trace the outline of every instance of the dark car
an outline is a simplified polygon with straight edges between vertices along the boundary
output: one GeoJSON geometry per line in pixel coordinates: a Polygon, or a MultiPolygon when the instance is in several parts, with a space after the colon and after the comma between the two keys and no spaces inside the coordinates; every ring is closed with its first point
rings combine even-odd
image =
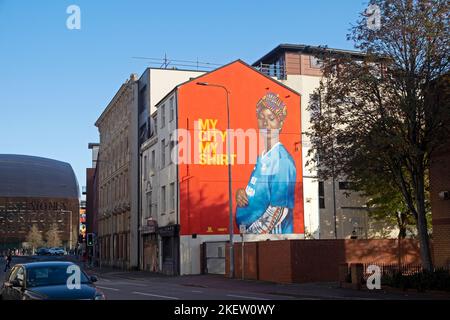
{"type": "Polygon", "coordinates": [[[39,248],[36,252],[37,255],[50,255],[50,252],[48,248],[39,248]]]}
{"type": "Polygon", "coordinates": [[[20,264],[15,265],[7,275],[0,289],[0,299],[9,300],[105,300],[104,294],[96,288],[94,284],[98,279],[94,276],[90,277],[74,263],[70,262],[60,262],[52,261],[50,262],[36,262],[20,264]]]}

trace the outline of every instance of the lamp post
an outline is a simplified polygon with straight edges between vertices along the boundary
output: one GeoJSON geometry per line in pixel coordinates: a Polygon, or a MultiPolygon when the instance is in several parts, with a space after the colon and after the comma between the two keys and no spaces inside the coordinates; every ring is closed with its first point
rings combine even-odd
{"type": "Polygon", "coordinates": [[[69,213],[70,217],[70,222],[69,239],[69,249],[72,250],[73,246],[72,247],[73,243],[73,224],[72,215],[72,211],[68,210],[62,210],[61,208],[60,212],[65,214],[68,213],[69,213]]]}
{"type": "Polygon", "coordinates": [[[229,265],[230,271],[230,278],[234,278],[234,248],[233,244],[234,226],[233,220],[232,197],[232,186],[231,163],[231,153],[230,148],[231,144],[230,135],[230,124],[229,101],[229,95],[230,93],[225,86],[221,85],[204,82],[198,82],[195,84],[202,86],[208,86],[222,88],[226,93],[227,120],[227,147],[228,169],[228,175],[229,209],[229,227],[230,249],[230,267],[229,265]]]}

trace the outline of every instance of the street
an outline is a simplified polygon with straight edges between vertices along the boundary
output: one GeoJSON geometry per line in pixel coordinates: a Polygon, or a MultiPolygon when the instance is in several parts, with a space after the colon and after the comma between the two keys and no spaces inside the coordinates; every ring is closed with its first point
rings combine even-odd
{"type": "MultiPolygon", "coordinates": [[[[98,276],[98,281],[95,285],[104,292],[108,300],[240,300],[244,301],[261,300],[398,300],[424,299],[428,300],[441,299],[450,299],[450,295],[426,293],[419,293],[410,291],[397,293],[387,292],[383,290],[371,291],[361,291],[339,288],[336,283],[281,284],[272,283],[260,281],[229,279],[219,275],[197,275],[172,277],[140,271],[121,271],[109,269],[95,269],[86,269],[88,274],[98,276]]],[[[14,257],[12,264],[36,261],[63,260],[75,260],[75,257],[66,256],[62,257],[33,256],[31,257],[14,257]]],[[[3,259],[1,265],[1,273],[4,268],[3,259]]]]}

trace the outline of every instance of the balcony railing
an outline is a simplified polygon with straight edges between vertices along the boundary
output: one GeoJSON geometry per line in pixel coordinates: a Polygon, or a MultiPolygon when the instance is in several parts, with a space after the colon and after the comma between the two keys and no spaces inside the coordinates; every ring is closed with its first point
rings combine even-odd
{"type": "Polygon", "coordinates": [[[255,69],[264,74],[270,77],[275,77],[279,80],[285,80],[287,79],[286,75],[287,77],[286,69],[284,65],[270,64],[265,64],[261,63],[260,65],[254,67],[255,69]]]}

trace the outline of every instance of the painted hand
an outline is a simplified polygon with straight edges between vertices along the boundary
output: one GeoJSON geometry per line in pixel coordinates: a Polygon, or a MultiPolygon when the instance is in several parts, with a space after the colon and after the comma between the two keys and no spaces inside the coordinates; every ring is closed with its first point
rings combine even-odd
{"type": "Polygon", "coordinates": [[[239,207],[243,207],[248,205],[248,198],[245,189],[241,188],[237,190],[236,195],[236,200],[237,204],[239,207]]]}

